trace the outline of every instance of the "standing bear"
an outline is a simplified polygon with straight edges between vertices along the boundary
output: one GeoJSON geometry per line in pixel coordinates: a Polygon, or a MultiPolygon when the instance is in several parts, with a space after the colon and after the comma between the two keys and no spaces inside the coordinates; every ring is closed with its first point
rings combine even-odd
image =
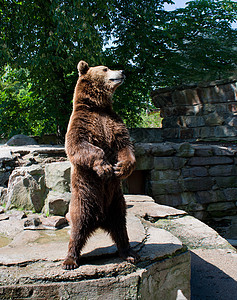
{"type": "Polygon", "coordinates": [[[67,256],[63,263],[64,269],[73,269],[78,267],[80,254],[82,248],[91,234],[99,227],[105,230],[110,234],[118,249],[119,255],[124,259],[131,262],[135,262],[138,256],[130,247],[126,227],[126,206],[124,197],[121,188],[121,180],[129,176],[134,169],[135,163],[135,158],[132,145],[129,139],[129,134],[127,129],[121,118],[112,110],[112,96],[118,86],[123,83],[125,77],[123,71],[114,71],[104,66],[90,67],[85,61],[80,61],[78,65],[79,77],[75,88],[73,102],[73,111],[70,119],[66,136],[66,152],[71,163],[72,167],[71,181],[72,189],[72,197],[69,209],[71,228],[71,232],[67,256]]]}

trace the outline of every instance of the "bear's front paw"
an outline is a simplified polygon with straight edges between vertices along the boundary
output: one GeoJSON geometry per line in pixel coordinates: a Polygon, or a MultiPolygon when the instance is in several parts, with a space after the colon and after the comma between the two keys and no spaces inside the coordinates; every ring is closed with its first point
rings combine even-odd
{"type": "Polygon", "coordinates": [[[134,165],[129,161],[120,161],[113,167],[114,171],[115,174],[118,178],[123,179],[127,178],[132,172],[134,168],[134,165]]]}
{"type": "Polygon", "coordinates": [[[93,167],[93,169],[97,174],[100,178],[108,178],[112,176],[113,174],[113,169],[112,165],[108,164],[107,164],[104,162],[98,162],[100,163],[95,163],[93,167]]]}

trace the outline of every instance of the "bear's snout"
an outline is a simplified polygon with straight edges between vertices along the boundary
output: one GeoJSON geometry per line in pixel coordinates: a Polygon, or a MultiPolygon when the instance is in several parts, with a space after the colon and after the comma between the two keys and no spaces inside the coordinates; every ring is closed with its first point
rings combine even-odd
{"type": "Polygon", "coordinates": [[[110,71],[110,73],[109,80],[115,82],[120,82],[122,83],[124,81],[125,77],[124,71],[122,70],[118,70],[120,71],[110,71]]]}

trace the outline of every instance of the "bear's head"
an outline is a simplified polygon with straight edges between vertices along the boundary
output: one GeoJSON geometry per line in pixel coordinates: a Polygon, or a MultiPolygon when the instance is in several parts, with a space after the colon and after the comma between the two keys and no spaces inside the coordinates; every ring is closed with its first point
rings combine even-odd
{"type": "Polygon", "coordinates": [[[112,95],[117,87],[122,84],[125,78],[124,71],[122,70],[110,70],[108,67],[104,66],[89,67],[89,65],[84,61],[80,61],[77,68],[78,68],[79,75],[81,80],[88,82],[92,86],[98,90],[100,91],[104,91],[107,93],[112,95]]]}

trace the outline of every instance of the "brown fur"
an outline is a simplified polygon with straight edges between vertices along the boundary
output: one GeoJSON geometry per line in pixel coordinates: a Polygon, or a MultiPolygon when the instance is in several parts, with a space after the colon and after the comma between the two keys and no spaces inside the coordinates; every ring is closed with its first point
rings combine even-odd
{"type": "Polygon", "coordinates": [[[66,151],[72,165],[72,197],[69,210],[72,230],[69,243],[68,254],[62,266],[67,269],[73,269],[78,266],[80,253],[88,238],[98,227],[105,229],[111,236],[117,246],[120,256],[129,261],[134,262],[138,257],[136,253],[130,249],[126,227],[126,207],[120,184],[120,180],[129,176],[133,170],[135,165],[135,158],[132,145],[129,139],[129,133],[122,120],[112,109],[112,96],[116,88],[123,82],[124,76],[122,71],[111,71],[106,67],[102,66],[90,68],[86,62],[81,61],[78,66],[80,76],[76,85],[74,93],[73,106],[73,110],[68,127],[66,138],[66,151]]]}

